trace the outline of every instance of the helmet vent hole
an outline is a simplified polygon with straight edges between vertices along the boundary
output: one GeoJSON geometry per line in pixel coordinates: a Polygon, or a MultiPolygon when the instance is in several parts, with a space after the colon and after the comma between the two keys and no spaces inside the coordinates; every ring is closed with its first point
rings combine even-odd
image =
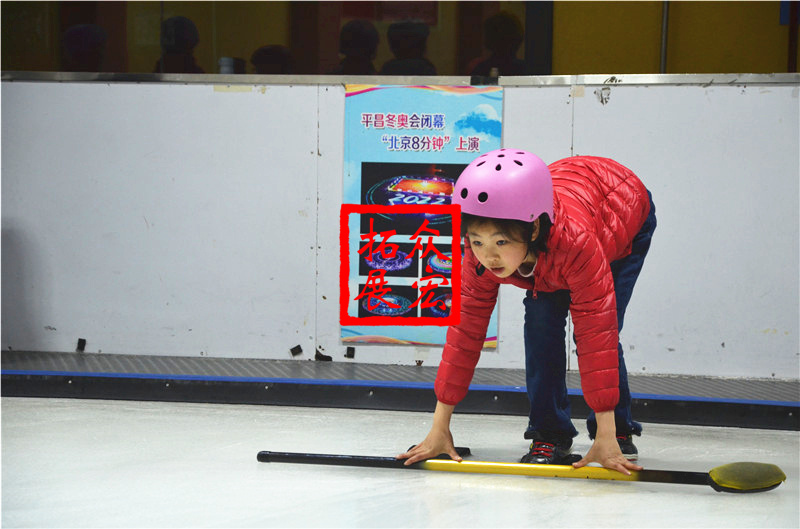
{"type": "Polygon", "coordinates": [[[465,199],[467,198],[468,194],[468,190],[465,188],[463,188],[460,193],[462,198],[465,199]]]}
{"type": "Polygon", "coordinates": [[[517,165],[522,166],[523,164],[523,163],[517,160],[514,160],[514,161],[517,165]]]}
{"type": "Polygon", "coordinates": [[[505,156],[504,154],[499,154],[498,157],[501,158],[505,156]]]}
{"type": "Polygon", "coordinates": [[[477,164],[476,165],[476,166],[480,166],[484,164],[485,162],[486,161],[482,161],[477,164]]]}
{"type": "Polygon", "coordinates": [[[488,199],[488,194],[485,192],[483,192],[478,195],[478,201],[482,203],[485,203],[488,199]]]}
{"type": "Polygon", "coordinates": [[[502,170],[502,166],[499,164],[497,164],[497,166],[495,168],[496,171],[498,171],[502,170]]]}

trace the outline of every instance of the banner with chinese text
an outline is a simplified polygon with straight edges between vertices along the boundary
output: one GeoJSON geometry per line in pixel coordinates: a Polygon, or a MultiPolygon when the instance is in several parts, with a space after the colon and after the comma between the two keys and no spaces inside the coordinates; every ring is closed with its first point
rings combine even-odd
{"type": "MultiPolygon", "coordinates": [[[[447,326],[458,322],[461,248],[458,207],[450,204],[453,186],[462,169],[478,155],[501,147],[503,91],[501,87],[481,87],[348,85],[346,89],[344,178],[343,201],[340,222],[340,317],[342,341],[349,343],[444,345],[447,326]]],[[[487,332],[486,347],[495,347],[497,339],[497,318],[495,310],[487,332]]]]}

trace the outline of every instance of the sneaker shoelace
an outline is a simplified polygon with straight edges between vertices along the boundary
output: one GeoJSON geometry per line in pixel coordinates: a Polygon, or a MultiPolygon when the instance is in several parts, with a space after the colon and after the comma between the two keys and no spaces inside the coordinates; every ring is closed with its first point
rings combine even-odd
{"type": "Polygon", "coordinates": [[[555,449],[555,445],[551,443],[536,441],[532,443],[529,454],[534,456],[538,456],[542,455],[546,457],[551,457],[555,449]]]}

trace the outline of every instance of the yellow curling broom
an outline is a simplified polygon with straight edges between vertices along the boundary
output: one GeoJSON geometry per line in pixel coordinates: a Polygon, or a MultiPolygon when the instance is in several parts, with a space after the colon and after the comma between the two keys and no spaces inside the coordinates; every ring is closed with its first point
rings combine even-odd
{"type": "MultiPolygon", "coordinates": [[[[664,470],[650,470],[632,471],[630,476],[610,469],[588,466],[577,469],[569,465],[547,465],[477,461],[453,461],[445,455],[406,466],[403,461],[390,457],[297,453],[262,451],[257,454],[258,462],[274,462],[358,466],[378,468],[396,468],[475,473],[522,475],[527,476],[649,482],[696,485],[709,485],[717,491],[745,493],[769,491],[780,485],[787,477],[777,465],[751,462],[730,463],[714,468],[708,472],[695,472],[664,470]]],[[[460,447],[456,449],[462,457],[470,454],[469,449],[460,447]]]]}

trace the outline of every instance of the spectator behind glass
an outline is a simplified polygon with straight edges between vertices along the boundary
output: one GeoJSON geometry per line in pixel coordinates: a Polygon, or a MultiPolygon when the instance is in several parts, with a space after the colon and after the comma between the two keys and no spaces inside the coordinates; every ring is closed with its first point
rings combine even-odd
{"type": "Polygon", "coordinates": [[[104,61],[107,38],[106,32],[102,27],[92,24],[83,24],[70,27],[64,33],[62,37],[62,71],[79,72],[101,72],[104,61]]]}
{"type": "Polygon", "coordinates": [[[372,63],[375,57],[379,39],[379,35],[373,24],[364,20],[353,20],[344,25],[341,30],[339,51],[344,56],[339,65],[327,73],[346,75],[371,75],[377,73],[372,63]]]}
{"type": "Polygon", "coordinates": [[[287,47],[278,45],[269,45],[267,46],[262,46],[253,53],[250,59],[256,74],[288,74],[293,73],[293,61],[290,50],[287,47]]]}
{"type": "Polygon", "coordinates": [[[436,68],[429,60],[424,57],[429,30],[426,24],[408,21],[394,23],[389,26],[387,34],[391,50],[395,58],[386,62],[381,69],[381,74],[388,75],[437,75],[436,68]]]}
{"type": "Polygon", "coordinates": [[[192,52],[199,42],[199,33],[194,23],[188,18],[181,16],[176,16],[163,21],[161,29],[161,40],[162,56],[156,63],[154,73],[206,73],[196,62],[192,52]]]}
{"type": "Polygon", "coordinates": [[[471,68],[469,75],[490,76],[493,68],[497,68],[497,75],[512,76],[527,75],[527,67],[524,61],[515,56],[523,41],[524,33],[523,27],[518,18],[508,12],[500,12],[487,19],[484,24],[484,43],[491,55],[485,60],[476,59],[472,62],[480,61],[471,68]]]}

